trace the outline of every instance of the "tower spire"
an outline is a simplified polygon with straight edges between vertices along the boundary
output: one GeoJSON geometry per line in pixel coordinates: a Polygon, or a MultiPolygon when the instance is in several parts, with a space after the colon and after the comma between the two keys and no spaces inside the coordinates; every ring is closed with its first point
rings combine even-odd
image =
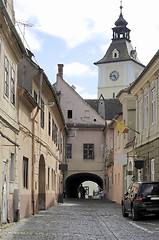
{"type": "Polygon", "coordinates": [[[120,14],[122,14],[122,8],[123,8],[122,4],[122,0],[120,2],[120,14]]]}
{"type": "Polygon", "coordinates": [[[129,29],[126,27],[128,23],[127,22],[123,17],[122,10],[123,6],[122,5],[122,0],[120,2],[120,15],[118,19],[115,23],[116,27],[112,28],[113,30],[113,40],[118,39],[125,39],[129,41],[130,41],[130,37],[129,32],[130,34],[130,29],[129,29]]]}

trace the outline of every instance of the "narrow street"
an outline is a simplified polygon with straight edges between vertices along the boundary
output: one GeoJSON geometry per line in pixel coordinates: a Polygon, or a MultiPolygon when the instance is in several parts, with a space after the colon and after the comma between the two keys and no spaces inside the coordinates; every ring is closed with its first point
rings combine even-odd
{"type": "Polygon", "coordinates": [[[27,219],[24,219],[17,223],[13,223],[6,225],[1,226],[0,231],[0,239],[4,239],[6,240],[10,239],[21,240],[26,239],[30,240],[34,239],[67,240],[87,240],[85,239],[94,240],[105,240],[103,239],[112,240],[118,239],[123,240],[159,240],[159,217],[158,219],[152,216],[142,218],[140,221],[134,222],[131,219],[131,217],[123,218],[121,212],[121,206],[113,202],[106,200],[88,200],[68,199],[64,199],[64,204],[59,204],[51,208],[47,211],[42,211],[38,214],[27,219]]]}

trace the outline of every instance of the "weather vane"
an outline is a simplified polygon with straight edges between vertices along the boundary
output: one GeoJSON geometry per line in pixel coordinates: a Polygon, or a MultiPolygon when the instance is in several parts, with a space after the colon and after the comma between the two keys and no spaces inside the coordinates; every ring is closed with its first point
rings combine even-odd
{"type": "Polygon", "coordinates": [[[122,8],[123,8],[122,4],[122,0],[120,2],[120,11],[122,14],[122,8]]]}

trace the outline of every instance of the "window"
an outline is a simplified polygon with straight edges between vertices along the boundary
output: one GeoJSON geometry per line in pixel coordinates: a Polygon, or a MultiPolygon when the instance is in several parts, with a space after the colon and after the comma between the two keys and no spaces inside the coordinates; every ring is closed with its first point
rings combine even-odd
{"type": "Polygon", "coordinates": [[[152,122],[153,123],[154,123],[156,119],[156,110],[155,112],[156,108],[156,93],[155,88],[151,91],[152,97],[152,120],[151,118],[152,122]]]}
{"type": "Polygon", "coordinates": [[[112,58],[119,58],[119,51],[116,49],[114,49],[112,53],[112,58]]]}
{"type": "Polygon", "coordinates": [[[28,158],[24,157],[23,158],[23,188],[28,188],[28,158]]]}
{"type": "Polygon", "coordinates": [[[72,157],[72,144],[67,144],[67,158],[71,159],[72,157]]]}
{"type": "Polygon", "coordinates": [[[52,142],[53,140],[57,147],[57,145],[58,131],[58,129],[53,119],[52,120],[52,142]]]}
{"type": "Polygon", "coordinates": [[[50,137],[51,133],[51,113],[49,111],[49,114],[48,119],[49,117],[48,122],[48,133],[50,137]]]}
{"type": "Polygon", "coordinates": [[[4,85],[5,83],[4,87],[4,91],[6,96],[9,97],[9,62],[6,56],[5,59],[5,81],[4,85]]]}
{"type": "Polygon", "coordinates": [[[139,120],[138,125],[138,129],[140,133],[141,130],[141,124],[142,110],[142,105],[140,100],[139,105],[139,115],[138,122],[139,120]]]}
{"type": "Polygon", "coordinates": [[[13,182],[15,178],[15,154],[13,153],[11,153],[11,158],[10,171],[10,181],[12,181],[13,182]]]}
{"type": "Polygon", "coordinates": [[[94,159],[94,144],[83,144],[83,158],[86,159],[94,159]]]}
{"type": "Polygon", "coordinates": [[[15,72],[13,68],[11,70],[11,102],[14,106],[15,104],[15,72]]]}
{"type": "Polygon", "coordinates": [[[53,118],[52,120],[52,141],[54,141],[54,132],[55,124],[53,118]]]}
{"type": "Polygon", "coordinates": [[[72,110],[68,110],[68,114],[67,112],[68,118],[72,118],[72,110]]]}
{"type": "Polygon", "coordinates": [[[41,98],[41,127],[44,128],[44,102],[41,98]]]}
{"type": "Polygon", "coordinates": [[[144,98],[144,127],[147,127],[148,123],[148,96],[147,94],[144,98]]]}
{"type": "Polygon", "coordinates": [[[37,103],[37,99],[38,97],[36,91],[34,89],[34,99],[37,103]]]}

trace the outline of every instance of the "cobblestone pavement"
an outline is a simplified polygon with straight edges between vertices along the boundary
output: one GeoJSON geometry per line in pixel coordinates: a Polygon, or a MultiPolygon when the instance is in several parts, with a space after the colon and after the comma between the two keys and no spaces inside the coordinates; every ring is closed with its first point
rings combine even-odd
{"type": "Polygon", "coordinates": [[[106,240],[114,240],[118,239],[123,240],[146,240],[159,240],[159,219],[157,219],[152,216],[146,217],[137,222],[133,222],[130,217],[128,218],[123,218],[121,212],[121,205],[111,202],[107,200],[88,200],[68,199],[64,199],[64,203],[55,206],[46,211],[40,211],[39,214],[30,217],[30,218],[21,220],[20,222],[7,225],[2,225],[0,229],[0,239],[11,240],[11,239],[18,240],[22,240],[26,239],[29,240],[36,239],[44,240],[42,239],[57,240],[106,240]]]}

